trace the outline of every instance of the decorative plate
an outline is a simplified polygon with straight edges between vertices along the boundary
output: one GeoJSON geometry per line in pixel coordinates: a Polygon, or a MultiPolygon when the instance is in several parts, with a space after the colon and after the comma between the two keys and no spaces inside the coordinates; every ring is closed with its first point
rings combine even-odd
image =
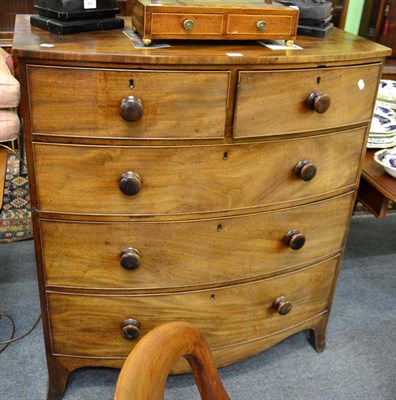
{"type": "Polygon", "coordinates": [[[377,97],[380,100],[396,103],[396,81],[392,80],[381,80],[379,86],[377,97]]]}
{"type": "Polygon", "coordinates": [[[378,164],[382,165],[387,173],[396,178],[396,147],[394,147],[390,149],[386,149],[378,151],[374,154],[374,159],[378,164]]]}

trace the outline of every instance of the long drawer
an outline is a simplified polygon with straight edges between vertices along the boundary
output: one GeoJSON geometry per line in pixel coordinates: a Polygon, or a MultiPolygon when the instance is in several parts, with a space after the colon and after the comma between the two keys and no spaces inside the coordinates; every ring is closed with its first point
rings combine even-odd
{"type": "Polygon", "coordinates": [[[121,335],[120,324],[129,319],[134,319],[140,323],[140,337],[158,325],[171,321],[186,321],[194,324],[203,332],[212,348],[229,346],[261,338],[294,326],[327,311],[337,263],[337,258],[294,273],[252,283],[208,290],[151,295],[124,295],[120,296],[84,295],[52,292],[48,293],[48,304],[53,354],[90,357],[126,357],[138,340],[127,340],[121,335]],[[280,315],[273,303],[282,296],[286,297],[287,306],[293,306],[287,315],[280,315]]]}
{"type": "Polygon", "coordinates": [[[41,220],[40,225],[43,260],[47,285],[52,286],[81,288],[132,289],[144,290],[151,289],[172,290],[183,287],[212,285],[239,280],[246,280],[276,272],[284,271],[341,250],[344,238],[344,231],[352,206],[353,196],[349,194],[333,199],[285,210],[230,218],[176,222],[87,223],[71,221],[41,220]],[[292,230],[298,230],[305,238],[305,245],[297,250],[292,249],[283,239],[292,230]]]}
{"type": "Polygon", "coordinates": [[[34,143],[35,169],[39,207],[44,212],[140,215],[180,214],[246,209],[272,204],[278,204],[326,195],[342,190],[354,188],[356,183],[360,154],[365,139],[365,128],[321,136],[261,143],[207,146],[151,147],[132,147],[64,145],[34,143]],[[306,181],[295,175],[295,166],[304,160],[317,167],[317,173],[312,180],[306,181]],[[120,188],[120,180],[133,188],[132,195],[125,194],[125,187],[120,188]]]}
{"type": "Polygon", "coordinates": [[[30,100],[31,122],[32,133],[81,137],[153,139],[196,138],[215,138],[224,137],[229,85],[229,72],[196,72],[121,70],[53,67],[45,67],[30,64],[27,69],[30,100]],[[134,100],[128,97],[133,96],[134,100]]]}
{"type": "Polygon", "coordinates": [[[283,135],[292,133],[331,128],[352,124],[371,119],[373,103],[377,89],[378,78],[381,68],[380,63],[370,65],[345,68],[326,68],[299,70],[269,71],[244,71],[239,73],[239,80],[234,133],[234,137],[250,137],[272,135],[283,135]],[[330,101],[329,108],[325,111],[326,105],[330,101]]]}

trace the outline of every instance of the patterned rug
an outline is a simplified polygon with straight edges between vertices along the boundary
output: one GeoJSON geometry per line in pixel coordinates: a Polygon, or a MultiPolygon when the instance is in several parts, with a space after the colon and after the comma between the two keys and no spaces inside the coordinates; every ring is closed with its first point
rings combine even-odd
{"type": "Polygon", "coordinates": [[[0,214],[0,243],[24,240],[32,238],[32,231],[30,207],[30,202],[28,187],[28,181],[26,176],[19,176],[19,159],[9,151],[7,166],[5,188],[4,192],[3,207],[0,214]]]}

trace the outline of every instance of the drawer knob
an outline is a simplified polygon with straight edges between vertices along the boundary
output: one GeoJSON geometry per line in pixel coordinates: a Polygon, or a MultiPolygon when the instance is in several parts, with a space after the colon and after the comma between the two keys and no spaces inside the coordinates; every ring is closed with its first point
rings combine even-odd
{"type": "Polygon", "coordinates": [[[267,23],[265,21],[261,20],[260,20],[256,22],[256,26],[258,30],[258,31],[262,32],[266,29],[267,23]]]}
{"type": "Polygon", "coordinates": [[[187,19],[183,21],[183,28],[188,31],[191,31],[194,27],[194,21],[190,19],[187,19]]]}
{"type": "Polygon", "coordinates": [[[140,322],[134,319],[126,319],[120,324],[121,332],[122,337],[128,340],[134,340],[138,338],[140,334],[140,322]]]}
{"type": "Polygon", "coordinates": [[[307,160],[301,160],[296,164],[295,169],[295,175],[305,181],[309,181],[313,179],[315,176],[317,172],[317,168],[314,164],[307,160]]]}
{"type": "Polygon", "coordinates": [[[327,111],[329,109],[331,101],[330,97],[328,94],[317,92],[315,91],[310,94],[307,100],[307,104],[309,108],[310,109],[317,112],[318,113],[323,113],[327,111]]]}
{"type": "Polygon", "coordinates": [[[281,315],[285,315],[289,313],[292,309],[293,308],[292,303],[285,297],[287,296],[280,296],[274,301],[273,306],[276,311],[281,315]]]}
{"type": "Polygon", "coordinates": [[[123,249],[120,255],[120,263],[123,268],[128,270],[132,270],[138,268],[140,265],[141,257],[140,259],[140,254],[139,250],[136,249],[131,247],[128,247],[123,249]]]}
{"type": "Polygon", "coordinates": [[[143,113],[143,106],[142,102],[138,97],[132,96],[127,96],[122,99],[119,111],[122,118],[128,121],[133,122],[138,120],[142,117],[143,113]]]}
{"type": "Polygon", "coordinates": [[[131,196],[136,194],[140,191],[141,187],[141,179],[139,174],[135,172],[129,171],[122,174],[119,183],[119,187],[122,193],[126,195],[131,196]]]}
{"type": "Polygon", "coordinates": [[[302,248],[304,246],[306,239],[304,235],[299,231],[295,229],[291,229],[293,230],[288,231],[284,237],[284,242],[285,242],[287,246],[294,250],[298,250],[302,248]]]}

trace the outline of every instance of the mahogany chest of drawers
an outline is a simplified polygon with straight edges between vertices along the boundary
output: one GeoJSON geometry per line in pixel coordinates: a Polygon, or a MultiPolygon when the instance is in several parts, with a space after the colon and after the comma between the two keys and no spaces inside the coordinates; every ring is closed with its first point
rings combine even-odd
{"type": "MultiPolygon", "coordinates": [[[[335,29],[327,39],[298,38],[303,50],[271,50],[253,42],[185,45],[181,41],[164,50],[134,50],[128,38],[119,30],[59,37],[29,26],[28,17],[18,16],[13,49],[18,58],[23,96],[23,113],[31,195],[37,265],[49,375],[48,399],[61,399],[70,371],[83,366],[119,367],[138,340],[157,325],[178,319],[196,324],[207,338],[219,367],[250,357],[301,330],[311,330],[314,347],[320,352],[325,346],[325,332],[357,189],[370,120],[384,57],[390,53],[387,48],[335,29]]],[[[174,372],[187,370],[182,361],[174,372]]]]}

